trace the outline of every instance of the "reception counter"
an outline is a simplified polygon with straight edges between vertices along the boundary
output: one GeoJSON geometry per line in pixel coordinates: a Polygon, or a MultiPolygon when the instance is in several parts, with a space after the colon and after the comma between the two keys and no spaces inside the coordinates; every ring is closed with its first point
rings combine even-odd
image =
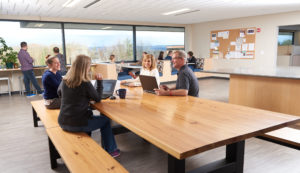
{"type": "Polygon", "coordinates": [[[229,102],[235,104],[243,105],[267,110],[300,116],[300,107],[298,103],[300,96],[300,68],[296,67],[280,67],[272,69],[244,69],[240,68],[224,69],[216,69],[204,70],[203,72],[211,73],[228,74],[230,75],[229,102]]]}

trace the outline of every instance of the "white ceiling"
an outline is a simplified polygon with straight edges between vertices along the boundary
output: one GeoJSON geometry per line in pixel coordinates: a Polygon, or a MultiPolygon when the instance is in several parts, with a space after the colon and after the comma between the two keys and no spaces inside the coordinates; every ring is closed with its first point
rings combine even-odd
{"type": "Polygon", "coordinates": [[[92,19],[126,21],[143,22],[165,23],[186,24],[197,23],[216,20],[268,14],[278,13],[283,12],[296,11],[300,9],[300,0],[102,0],[99,2],[88,8],[82,8],[95,0],[82,0],[72,8],[62,7],[66,0],[0,0],[0,14],[7,15],[30,16],[53,17],[68,18],[92,19]],[[197,10],[201,10],[196,12],[177,16],[173,15],[162,15],[162,13],[183,9],[184,8],[188,8],[192,11],[197,10]]]}

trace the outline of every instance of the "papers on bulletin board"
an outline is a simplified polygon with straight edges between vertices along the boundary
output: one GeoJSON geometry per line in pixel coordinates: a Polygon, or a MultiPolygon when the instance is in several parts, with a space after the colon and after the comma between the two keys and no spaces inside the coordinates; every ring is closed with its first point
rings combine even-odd
{"type": "Polygon", "coordinates": [[[241,51],[241,45],[236,45],[235,47],[235,51],[241,51]]]}
{"type": "Polygon", "coordinates": [[[247,29],[247,35],[251,35],[255,34],[255,30],[253,29],[247,29]]]}
{"type": "Polygon", "coordinates": [[[242,51],[247,51],[248,49],[248,44],[242,44],[242,51]]]}
{"type": "Polygon", "coordinates": [[[235,51],[232,51],[228,53],[225,55],[226,60],[227,59],[237,59],[237,58],[241,59],[245,58],[245,59],[249,58],[253,58],[254,57],[253,52],[248,52],[244,53],[235,51]]]}
{"type": "Polygon", "coordinates": [[[255,45],[254,43],[249,43],[249,47],[248,50],[250,51],[254,51],[255,45]]]}
{"type": "Polygon", "coordinates": [[[228,39],[229,35],[229,31],[225,31],[221,32],[218,32],[218,37],[222,37],[224,39],[228,39]]]}
{"type": "Polygon", "coordinates": [[[223,39],[228,39],[229,35],[229,31],[224,31],[223,34],[223,39]]]}
{"type": "Polygon", "coordinates": [[[217,40],[217,34],[216,33],[212,33],[212,40],[217,40]]]}
{"type": "Polygon", "coordinates": [[[218,49],[219,45],[219,42],[217,41],[213,42],[211,42],[210,45],[210,49],[218,49]]]}
{"type": "Polygon", "coordinates": [[[244,31],[240,31],[240,37],[245,37],[245,35],[244,31]]]}
{"type": "Polygon", "coordinates": [[[232,46],[235,46],[236,44],[236,42],[230,42],[231,47],[232,46]]]}

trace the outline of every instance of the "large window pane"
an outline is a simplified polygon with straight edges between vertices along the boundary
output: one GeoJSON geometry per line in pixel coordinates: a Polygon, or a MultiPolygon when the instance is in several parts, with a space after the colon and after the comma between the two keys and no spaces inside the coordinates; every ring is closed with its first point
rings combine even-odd
{"type": "Polygon", "coordinates": [[[294,34],[293,32],[279,32],[278,37],[278,45],[282,46],[285,45],[291,45],[293,44],[293,40],[294,34]]]}
{"type": "Polygon", "coordinates": [[[166,56],[167,51],[170,50],[184,50],[184,28],[180,28],[158,27],[136,27],[137,33],[136,31],[137,49],[137,59],[141,59],[142,57],[142,53],[145,52],[152,54],[157,58],[159,54],[160,50],[165,52],[164,56],[166,56]]]}
{"type": "Polygon", "coordinates": [[[67,63],[69,64],[73,62],[75,58],[78,54],[85,54],[91,57],[93,62],[96,63],[109,61],[109,54],[115,54],[117,61],[133,61],[133,37],[132,26],[107,25],[85,24],[65,24],[65,34],[67,57],[67,63]]]}
{"type": "Polygon", "coordinates": [[[25,41],[28,43],[28,51],[34,59],[34,65],[36,66],[45,65],[45,57],[49,54],[53,54],[52,50],[54,46],[61,48],[62,46],[62,41],[61,26],[59,23],[27,22],[14,22],[0,21],[0,37],[4,38],[8,46],[12,47],[16,51],[20,51],[20,42],[25,41]]]}

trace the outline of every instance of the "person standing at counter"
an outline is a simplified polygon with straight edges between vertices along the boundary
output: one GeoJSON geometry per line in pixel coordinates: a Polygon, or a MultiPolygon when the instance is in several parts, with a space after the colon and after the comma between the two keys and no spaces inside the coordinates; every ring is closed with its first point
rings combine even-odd
{"type": "Polygon", "coordinates": [[[26,42],[21,42],[20,47],[21,45],[21,48],[18,54],[18,58],[21,65],[21,70],[23,74],[24,78],[24,83],[27,95],[27,97],[31,97],[36,95],[31,93],[30,84],[30,80],[37,91],[39,93],[37,94],[42,94],[42,91],[36,79],[35,75],[33,71],[33,63],[34,61],[27,51],[28,47],[26,42]]]}
{"type": "Polygon", "coordinates": [[[187,59],[186,53],[183,51],[175,51],[172,57],[172,59],[173,67],[178,70],[178,77],[176,83],[176,87],[172,88],[170,88],[165,85],[161,85],[159,89],[155,89],[156,94],[160,96],[187,96],[187,95],[191,96],[198,97],[199,90],[199,86],[198,81],[195,75],[191,69],[190,69],[186,63],[187,59]]]}
{"type": "Polygon", "coordinates": [[[53,50],[55,56],[59,59],[60,65],[60,71],[62,75],[65,75],[67,73],[66,62],[64,57],[63,54],[62,55],[59,51],[59,48],[58,47],[54,47],[53,50]]]}
{"type": "Polygon", "coordinates": [[[43,73],[42,81],[44,88],[44,95],[43,95],[45,103],[46,108],[51,109],[59,109],[61,104],[61,100],[58,95],[57,92],[59,86],[62,80],[62,76],[59,70],[61,65],[58,58],[59,57],[54,56],[50,57],[49,57],[46,61],[47,66],[48,64],[49,70],[46,70],[44,74],[43,73]]]}

